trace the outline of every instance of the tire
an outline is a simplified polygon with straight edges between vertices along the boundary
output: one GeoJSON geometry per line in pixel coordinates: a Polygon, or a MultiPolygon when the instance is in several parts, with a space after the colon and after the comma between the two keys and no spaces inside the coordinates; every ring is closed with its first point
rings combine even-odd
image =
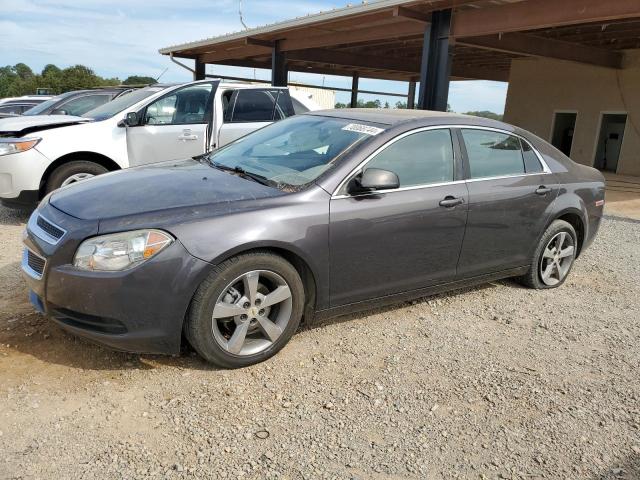
{"type": "Polygon", "coordinates": [[[48,193],[68,184],[108,172],[106,168],[96,163],[89,161],[79,160],[81,161],[72,161],[64,164],[58,167],[52,172],[47,181],[45,193],[48,193]],[[73,180],[75,176],[78,180],[73,180]]]}
{"type": "Polygon", "coordinates": [[[185,337],[201,357],[219,367],[232,369],[249,366],[266,360],[283,348],[297,330],[303,314],[305,299],[304,285],[296,269],[282,257],[268,252],[254,252],[233,257],[217,266],[198,288],[191,303],[184,327],[185,337]]]}
{"type": "Polygon", "coordinates": [[[556,288],[562,285],[567,279],[575,260],[578,245],[576,232],[572,225],[562,220],[554,220],[544,233],[533,255],[529,271],[523,276],[518,278],[519,282],[528,287],[536,289],[543,289],[556,288]],[[559,243],[561,241],[561,248],[559,252],[557,250],[559,243]]]}

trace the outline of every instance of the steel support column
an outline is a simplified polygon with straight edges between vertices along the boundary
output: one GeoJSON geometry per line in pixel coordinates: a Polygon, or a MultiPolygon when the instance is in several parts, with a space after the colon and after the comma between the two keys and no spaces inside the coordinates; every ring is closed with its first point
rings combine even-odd
{"type": "Polygon", "coordinates": [[[451,67],[451,51],[449,38],[452,14],[452,9],[432,12],[432,22],[427,27],[424,34],[418,104],[418,109],[446,111],[447,105],[451,67]]]}
{"type": "Polygon", "coordinates": [[[271,82],[272,86],[278,86],[282,87],[287,86],[288,80],[288,72],[285,55],[284,53],[280,51],[279,41],[275,41],[272,50],[272,71],[271,82]]]}
{"type": "Polygon", "coordinates": [[[415,98],[416,86],[416,82],[412,80],[412,81],[409,82],[408,92],[407,103],[407,109],[414,109],[415,107],[415,98]]]}
{"type": "Polygon", "coordinates": [[[352,77],[351,98],[350,103],[350,107],[352,108],[356,108],[357,106],[358,93],[359,75],[358,73],[354,73],[352,77]]]}
{"type": "Polygon", "coordinates": [[[195,64],[193,76],[194,81],[199,80],[204,80],[205,78],[205,68],[206,64],[196,59],[195,64]]]}

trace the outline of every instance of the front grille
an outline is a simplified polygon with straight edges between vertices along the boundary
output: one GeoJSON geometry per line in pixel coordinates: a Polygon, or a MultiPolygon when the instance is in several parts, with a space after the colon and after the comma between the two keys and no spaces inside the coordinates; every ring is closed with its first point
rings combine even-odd
{"type": "Polygon", "coordinates": [[[27,264],[31,270],[32,270],[36,273],[41,276],[43,274],[46,262],[45,259],[37,255],[30,250],[27,250],[27,264]]]}
{"type": "Polygon", "coordinates": [[[58,241],[65,233],[65,231],[50,222],[43,217],[42,216],[38,216],[36,223],[43,231],[58,241]]]}

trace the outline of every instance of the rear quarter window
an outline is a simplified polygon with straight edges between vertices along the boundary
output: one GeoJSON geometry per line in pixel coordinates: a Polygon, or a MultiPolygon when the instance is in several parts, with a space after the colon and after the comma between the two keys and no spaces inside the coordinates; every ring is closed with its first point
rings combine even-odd
{"type": "Polygon", "coordinates": [[[541,164],[537,155],[530,145],[525,140],[521,140],[522,149],[525,168],[526,173],[538,173],[544,171],[542,164],[541,164]]]}

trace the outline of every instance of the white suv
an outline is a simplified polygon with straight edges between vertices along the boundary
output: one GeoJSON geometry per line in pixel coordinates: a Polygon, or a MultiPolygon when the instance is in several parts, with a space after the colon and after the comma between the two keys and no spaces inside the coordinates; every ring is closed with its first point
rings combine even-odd
{"type": "Polygon", "coordinates": [[[290,93],[287,88],[258,86],[246,83],[228,83],[217,80],[205,80],[176,86],[156,85],[133,91],[78,117],[63,115],[35,116],[0,119],[0,199],[4,205],[17,207],[34,205],[47,193],[60,187],[106,172],[153,162],[166,161],[195,156],[220,147],[267,124],[295,114],[291,95],[295,95],[296,111],[320,109],[304,95],[290,93]]]}

